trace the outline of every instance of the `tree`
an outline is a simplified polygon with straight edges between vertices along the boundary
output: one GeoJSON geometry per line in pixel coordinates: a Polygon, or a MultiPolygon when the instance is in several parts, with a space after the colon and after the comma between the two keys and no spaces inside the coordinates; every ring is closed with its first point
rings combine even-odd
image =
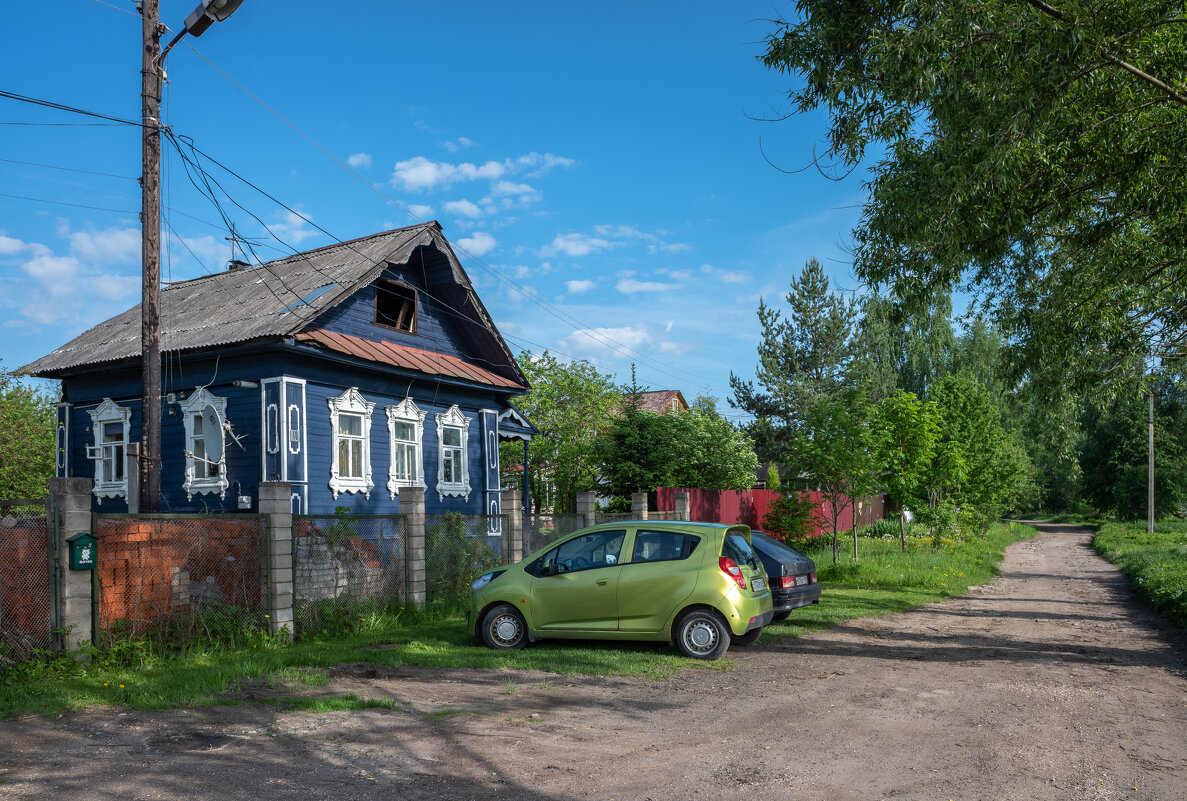
{"type": "MultiPolygon", "coordinates": [[[[562,513],[572,510],[577,492],[593,489],[596,484],[596,442],[598,430],[607,426],[619,401],[619,390],[610,376],[601,373],[588,361],[562,362],[546,351],[538,357],[523,351],[518,360],[531,385],[529,394],[517,400],[517,404],[540,432],[529,444],[531,486],[534,508],[562,513]]],[[[503,468],[523,464],[523,447],[505,443],[499,451],[503,468]]]]}
{"type": "Polygon", "coordinates": [[[597,450],[599,466],[600,486],[606,494],[625,499],[635,492],[650,492],[658,487],[670,485],[678,455],[678,445],[669,434],[670,429],[663,416],[641,409],[641,393],[645,390],[638,385],[633,364],[631,384],[625,390],[618,415],[611,422],[607,431],[598,437],[597,450]]]}
{"type": "Polygon", "coordinates": [[[799,20],[777,20],[762,59],[767,66],[804,81],[788,93],[794,112],[828,111],[827,152],[817,162],[853,169],[872,147],[878,154],[860,222],[853,233],[855,272],[872,285],[889,285],[896,301],[923,307],[935,293],[965,288],[977,290],[981,308],[999,325],[1010,344],[1011,364],[1034,387],[1054,397],[1069,386],[1096,387],[1102,378],[1137,374],[1147,354],[1187,354],[1187,213],[1187,21],[1181,3],[1128,0],[1106,4],[1087,0],[880,0],[868,3],[801,0],[799,20]]]}
{"type": "Polygon", "coordinates": [[[849,385],[855,303],[830,290],[828,280],[817,258],[810,258],[784,297],[790,307],[786,317],[760,300],[758,315],[762,330],[755,381],[746,381],[731,373],[730,382],[734,394],[729,403],[754,415],[755,420],[749,429],[760,457],[767,461],[794,463],[799,433],[810,410],[819,400],[831,398],[849,385]]]}
{"type": "Polygon", "coordinates": [[[853,528],[854,558],[857,559],[856,516],[858,499],[874,490],[874,436],[870,424],[871,408],[861,390],[848,390],[834,397],[816,402],[809,409],[804,427],[806,433],[801,433],[797,450],[800,455],[799,465],[809,484],[820,489],[829,507],[832,532],[833,561],[837,561],[839,519],[846,507],[854,507],[853,528]]]}
{"type": "MultiPolygon", "coordinates": [[[[55,475],[55,435],[57,418],[54,407],[55,399],[49,392],[30,387],[21,383],[18,376],[5,370],[0,363],[0,499],[42,498],[47,496],[49,480],[55,475]]],[[[9,513],[9,509],[2,508],[0,515],[9,513]]]]}
{"type": "MultiPolygon", "coordinates": [[[[890,497],[905,507],[916,497],[936,454],[940,431],[938,410],[933,402],[921,402],[914,394],[901,391],[879,403],[874,413],[875,445],[875,460],[882,483],[890,497]]],[[[906,551],[904,514],[900,513],[900,542],[902,550],[906,551]]]]}
{"type": "Polygon", "coordinates": [[[675,457],[669,480],[672,486],[716,490],[745,490],[754,486],[759,463],[751,440],[717,412],[715,399],[702,395],[695,400],[689,410],[662,415],[659,422],[667,431],[667,437],[675,446],[672,453],[675,457]]]}

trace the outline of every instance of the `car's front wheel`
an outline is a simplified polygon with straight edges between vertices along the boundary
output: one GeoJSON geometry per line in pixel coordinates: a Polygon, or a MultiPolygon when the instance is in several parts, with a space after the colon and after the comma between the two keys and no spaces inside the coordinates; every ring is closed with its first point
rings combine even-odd
{"type": "Polygon", "coordinates": [[[675,640],[678,648],[686,656],[699,659],[717,659],[724,655],[730,644],[730,632],[723,618],[716,611],[709,609],[695,609],[683,616],[676,625],[675,640]]]}
{"type": "Polygon", "coordinates": [[[757,627],[741,635],[731,635],[731,644],[734,646],[744,647],[752,645],[759,639],[763,631],[763,627],[757,627]]]}
{"type": "Polygon", "coordinates": [[[501,650],[523,649],[528,639],[526,623],[518,611],[509,604],[502,604],[493,608],[484,616],[481,626],[482,641],[489,647],[501,650]]]}

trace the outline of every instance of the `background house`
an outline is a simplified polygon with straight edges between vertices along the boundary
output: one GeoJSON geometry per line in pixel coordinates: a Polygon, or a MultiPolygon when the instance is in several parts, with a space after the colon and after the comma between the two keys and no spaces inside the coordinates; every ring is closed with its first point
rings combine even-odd
{"type": "MultiPolygon", "coordinates": [[[[162,511],[245,510],[256,508],[258,483],[269,479],[293,482],[293,511],[325,515],[342,505],[357,513],[395,513],[400,486],[425,487],[427,512],[499,513],[499,438],[530,439],[535,430],[510,404],[510,398],[526,391],[528,383],[435,221],[333,245],[253,267],[234,261],[226,272],[168,286],[161,292],[162,408],[162,511]]],[[[126,511],[129,488],[128,446],[140,439],[140,312],[138,306],[95,327],[24,369],[62,382],[63,398],[58,410],[57,475],[93,478],[96,511],[126,511]]]]}

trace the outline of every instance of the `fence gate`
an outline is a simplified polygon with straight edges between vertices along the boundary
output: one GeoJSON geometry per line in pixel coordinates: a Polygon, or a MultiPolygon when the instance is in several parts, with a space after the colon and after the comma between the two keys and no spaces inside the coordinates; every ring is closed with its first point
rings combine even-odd
{"type": "Polygon", "coordinates": [[[94,534],[98,537],[95,604],[100,643],[114,636],[154,632],[164,640],[180,643],[197,636],[236,645],[266,629],[269,604],[266,515],[192,515],[170,514],[142,515],[98,514],[93,517],[94,534]]]}
{"type": "Polygon", "coordinates": [[[58,586],[54,571],[56,538],[51,530],[47,513],[47,501],[43,499],[20,499],[16,500],[0,500],[0,665],[27,659],[35,649],[49,649],[55,646],[58,605],[54,596],[58,586]]]}

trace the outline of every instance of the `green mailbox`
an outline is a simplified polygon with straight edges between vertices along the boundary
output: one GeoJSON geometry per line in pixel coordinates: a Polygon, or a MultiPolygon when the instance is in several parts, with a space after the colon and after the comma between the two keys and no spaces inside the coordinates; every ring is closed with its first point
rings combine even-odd
{"type": "Polygon", "coordinates": [[[80,532],[66,539],[69,551],[69,567],[73,570],[95,570],[97,563],[97,539],[88,532],[80,532]]]}

